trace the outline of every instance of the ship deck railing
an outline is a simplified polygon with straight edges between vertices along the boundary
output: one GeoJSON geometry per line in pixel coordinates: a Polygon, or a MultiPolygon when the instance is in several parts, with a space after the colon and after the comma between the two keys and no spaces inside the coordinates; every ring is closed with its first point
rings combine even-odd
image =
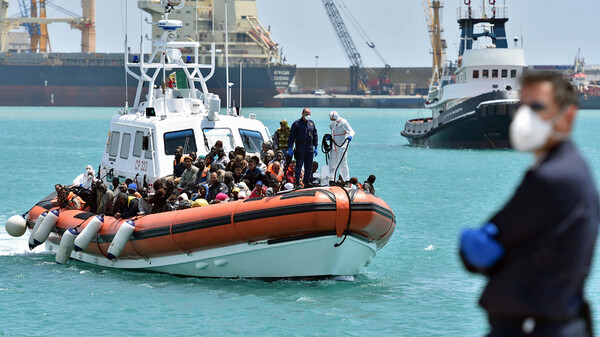
{"type": "Polygon", "coordinates": [[[429,117],[430,118],[421,118],[408,120],[405,126],[404,132],[412,134],[421,134],[426,133],[432,129],[433,125],[433,118],[429,117]]]}
{"type": "Polygon", "coordinates": [[[470,19],[489,19],[493,18],[498,19],[508,19],[508,6],[504,5],[500,5],[498,6],[486,6],[485,9],[481,6],[461,7],[457,8],[457,20],[470,19]]]}

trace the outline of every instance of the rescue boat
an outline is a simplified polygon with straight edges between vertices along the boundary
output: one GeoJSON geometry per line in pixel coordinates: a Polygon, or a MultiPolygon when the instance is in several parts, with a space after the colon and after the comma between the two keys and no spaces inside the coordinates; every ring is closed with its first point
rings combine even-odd
{"type": "MultiPolygon", "coordinates": [[[[13,216],[5,223],[9,235],[20,236],[29,228],[29,248],[44,244],[49,251],[56,252],[56,262],[64,264],[73,259],[101,266],[138,270],[142,269],[178,275],[204,277],[287,278],[353,276],[370,263],[378,250],[388,242],[395,230],[395,217],[389,206],[380,198],[362,191],[334,186],[322,186],[280,192],[274,195],[154,214],[141,214],[129,219],[98,215],[87,211],[52,207],[56,192],[41,200],[23,216],[13,216]]],[[[185,1],[174,7],[164,0],[154,5],[167,9],[161,21],[154,23],[164,30],[161,39],[153,41],[152,54],[145,55],[142,41],[139,54],[131,58],[125,45],[126,71],[140,81],[133,107],[121,109],[112,119],[105,149],[96,176],[109,185],[116,176],[121,183],[128,178],[146,186],[153,192],[153,182],[159,179],[169,179],[173,172],[174,149],[182,145],[186,154],[195,152],[200,156],[208,154],[212,146],[220,139],[226,152],[240,145],[250,154],[259,153],[263,143],[270,139],[269,130],[252,115],[247,118],[231,111],[227,103],[226,115],[220,115],[221,99],[207,90],[206,82],[214,72],[215,46],[213,42],[211,64],[200,64],[198,57],[199,42],[176,41],[176,29],[182,26],[181,21],[168,19],[169,10],[183,5],[185,1]],[[195,57],[182,61],[181,49],[193,49],[195,57]],[[161,74],[160,86],[154,85],[161,74]]]]}
{"type": "MultiPolygon", "coordinates": [[[[47,249],[61,255],[97,265],[130,269],[142,269],[173,274],[203,277],[282,278],[293,277],[354,276],[375,257],[377,250],[385,245],[394,231],[395,219],[387,204],[377,197],[356,189],[351,190],[335,186],[295,190],[268,197],[249,199],[183,210],[139,216],[131,219],[118,219],[108,216],[102,217],[86,211],[51,208],[52,194],[37,204],[27,215],[28,226],[33,227],[38,219],[42,218],[37,230],[41,230],[47,214],[57,214],[55,223],[45,241],[47,249]],[[124,240],[117,240],[121,231],[129,231],[124,240]],[[89,239],[78,240],[85,234],[89,239]]],[[[30,236],[44,239],[32,232],[30,236]]]]}

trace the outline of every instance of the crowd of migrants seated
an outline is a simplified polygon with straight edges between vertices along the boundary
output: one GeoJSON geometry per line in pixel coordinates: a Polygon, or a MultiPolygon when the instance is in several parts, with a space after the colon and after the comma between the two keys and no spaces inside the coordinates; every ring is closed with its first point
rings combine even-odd
{"type": "MultiPolygon", "coordinates": [[[[173,177],[155,180],[152,185],[154,193],[150,194],[148,185],[145,181],[139,189],[136,181],[127,178],[123,183],[116,176],[112,180],[111,186],[107,186],[102,180],[95,176],[94,170],[88,165],[84,174],[77,177],[71,187],[55,185],[57,196],[53,201],[53,206],[68,209],[75,209],[122,218],[130,218],[140,215],[190,208],[207,206],[211,204],[274,195],[280,191],[293,189],[302,184],[303,176],[296,183],[295,176],[296,161],[285,157],[282,150],[273,151],[270,143],[266,142],[259,156],[247,156],[244,148],[238,147],[226,156],[221,143],[217,142],[205,158],[197,157],[194,152],[184,156],[182,146],[174,150],[173,177]]],[[[362,185],[355,176],[348,182],[339,179],[335,185],[360,189],[368,193],[374,194],[375,175],[371,175],[362,185]]],[[[319,164],[314,160],[312,185],[320,185],[319,164]]]]}

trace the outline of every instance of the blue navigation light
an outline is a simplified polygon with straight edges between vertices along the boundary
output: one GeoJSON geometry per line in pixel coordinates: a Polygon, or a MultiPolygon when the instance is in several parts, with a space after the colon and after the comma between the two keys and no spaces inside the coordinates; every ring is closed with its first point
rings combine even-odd
{"type": "Polygon", "coordinates": [[[133,61],[134,63],[138,63],[139,59],[138,55],[134,55],[133,57],[133,61]]]}
{"type": "Polygon", "coordinates": [[[187,56],[186,61],[187,63],[191,63],[191,56],[187,56]]]}

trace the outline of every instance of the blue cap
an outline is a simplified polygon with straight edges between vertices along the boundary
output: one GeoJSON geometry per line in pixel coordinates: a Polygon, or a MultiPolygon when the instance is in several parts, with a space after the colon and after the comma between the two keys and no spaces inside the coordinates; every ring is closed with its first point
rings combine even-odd
{"type": "Polygon", "coordinates": [[[263,186],[263,185],[262,181],[257,181],[256,184],[257,185],[263,186]]]}
{"type": "Polygon", "coordinates": [[[132,183],[128,185],[128,189],[137,190],[137,185],[136,183],[132,183]]]}

